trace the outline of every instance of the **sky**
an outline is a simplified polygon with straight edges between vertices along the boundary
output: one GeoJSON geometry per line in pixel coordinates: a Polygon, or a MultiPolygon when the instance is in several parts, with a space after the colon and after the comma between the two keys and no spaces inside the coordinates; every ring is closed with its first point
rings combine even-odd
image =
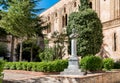
{"type": "MultiPolygon", "coordinates": [[[[45,9],[39,13],[41,13],[49,8],[59,1],[60,0],[41,0],[37,5],[38,7],[43,8],[45,9]]],[[[1,10],[1,6],[0,8],[1,10]]]]}
{"type": "Polygon", "coordinates": [[[51,7],[52,6],[60,0],[41,0],[39,4],[37,5],[41,8],[42,8],[46,9],[44,11],[51,7]]]}

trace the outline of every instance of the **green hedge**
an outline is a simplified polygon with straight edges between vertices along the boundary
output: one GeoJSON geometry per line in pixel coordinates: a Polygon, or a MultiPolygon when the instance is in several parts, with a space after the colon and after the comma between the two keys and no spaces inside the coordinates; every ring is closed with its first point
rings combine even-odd
{"type": "MultiPolygon", "coordinates": [[[[64,69],[68,67],[68,60],[54,60],[56,61],[42,62],[6,62],[5,66],[4,67],[4,68],[10,70],[8,69],[13,70],[24,70],[31,71],[46,72],[60,72],[64,70],[64,69]]],[[[109,70],[113,68],[113,60],[108,58],[109,59],[104,59],[103,61],[100,57],[94,56],[87,56],[83,58],[82,58],[80,62],[80,65],[81,69],[89,71],[98,71],[103,69],[101,68],[107,69],[105,70],[109,70]]],[[[120,68],[120,64],[118,65],[117,63],[116,65],[118,69],[118,67],[120,68]]]]}
{"type": "Polygon", "coordinates": [[[6,61],[1,60],[0,61],[0,75],[2,71],[3,73],[5,62],[6,61]]]}
{"type": "Polygon", "coordinates": [[[110,70],[114,68],[114,60],[110,58],[105,58],[107,59],[103,59],[103,68],[106,70],[110,70]]]}
{"type": "Polygon", "coordinates": [[[56,61],[44,62],[6,62],[4,69],[5,67],[5,69],[20,70],[34,71],[45,72],[60,72],[64,70],[66,67],[67,69],[68,63],[68,61],[66,60],[54,60],[56,61]]]}
{"type": "Polygon", "coordinates": [[[102,59],[100,57],[96,56],[95,56],[89,55],[91,56],[87,56],[81,59],[80,64],[80,65],[82,69],[83,70],[88,71],[86,70],[93,71],[98,71],[102,69],[102,59]]]}
{"type": "Polygon", "coordinates": [[[0,83],[2,83],[3,76],[4,76],[2,72],[3,72],[5,63],[5,61],[1,60],[0,61],[0,83]]]}

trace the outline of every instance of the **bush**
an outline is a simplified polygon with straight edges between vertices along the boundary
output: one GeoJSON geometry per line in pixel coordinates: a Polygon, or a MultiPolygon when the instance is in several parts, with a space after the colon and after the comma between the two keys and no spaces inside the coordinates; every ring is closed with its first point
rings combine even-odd
{"type": "Polygon", "coordinates": [[[2,71],[3,73],[5,62],[6,61],[1,60],[0,61],[0,75],[2,71]]]}
{"type": "Polygon", "coordinates": [[[2,83],[3,76],[4,76],[2,72],[3,72],[5,63],[5,61],[1,60],[0,61],[0,83],[2,83]]]}
{"type": "Polygon", "coordinates": [[[63,71],[66,67],[67,69],[68,61],[66,60],[54,60],[56,61],[42,62],[8,62],[6,63],[4,68],[7,69],[12,69],[16,70],[17,69],[31,71],[47,72],[58,72],[63,71]]]}
{"type": "Polygon", "coordinates": [[[43,61],[53,61],[54,59],[54,50],[51,48],[45,48],[45,50],[41,53],[40,51],[39,56],[39,58],[43,61]]]}
{"type": "Polygon", "coordinates": [[[16,64],[18,63],[14,62],[10,62],[12,63],[9,63],[10,67],[9,69],[14,70],[16,69],[16,64]]]}
{"type": "Polygon", "coordinates": [[[65,70],[63,69],[67,68],[68,64],[68,61],[66,60],[56,60],[52,62],[53,68],[52,66],[53,70],[53,72],[56,71],[54,72],[59,72],[65,70]]]}
{"type": "Polygon", "coordinates": [[[23,62],[22,66],[22,70],[27,70],[27,68],[28,62],[23,62]]]}
{"type": "Polygon", "coordinates": [[[11,64],[10,66],[11,62],[7,62],[4,67],[4,69],[10,69],[10,68],[11,64]]]}
{"type": "Polygon", "coordinates": [[[31,71],[32,69],[33,62],[28,62],[27,67],[27,71],[31,71]]]}
{"type": "Polygon", "coordinates": [[[114,63],[113,59],[109,58],[105,58],[107,59],[103,59],[103,65],[104,69],[109,70],[110,70],[114,67],[114,63]]]}
{"type": "Polygon", "coordinates": [[[87,70],[92,71],[97,71],[102,69],[102,59],[101,58],[97,56],[94,56],[90,55],[92,56],[87,56],[81,59],[80,64],[81,69],[87,71],[87,70]]]}
{"type": "Polygon", "coordinates": [[[16,64],[16,69],[18,70],[22,70],[22,68],[23,62],[20,62],[16,64]]]}

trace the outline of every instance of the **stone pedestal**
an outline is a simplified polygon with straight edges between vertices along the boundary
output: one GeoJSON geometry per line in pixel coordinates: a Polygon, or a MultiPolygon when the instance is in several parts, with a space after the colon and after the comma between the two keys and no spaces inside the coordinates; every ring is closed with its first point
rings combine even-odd
{"type": "Polygon", "coordinates": [[[83,75],[85,73],[80,71],[82,70],[79,69],[79,59],[75,57],[70,57],[69,59],[68,68],[67,69],[63,69],[65,70],[59,74],[64,75],[83,75]]]}

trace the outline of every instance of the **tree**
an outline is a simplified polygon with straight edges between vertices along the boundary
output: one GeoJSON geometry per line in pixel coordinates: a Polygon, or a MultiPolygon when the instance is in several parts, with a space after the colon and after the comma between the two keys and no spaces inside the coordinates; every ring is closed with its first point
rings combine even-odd
{"type": "Polygon", "coordinates": [[[6,59],[8,54],[7,44],[2,42],[0,42],[0,57],[4,57],[2,58],[6,59]]]}
{"type": "MultiPolygon", "coordinates": [[[[23,41],[23,45],[22,58],[23,59],[26,61],[36,61],[39,59],[37,58],[39,53],[40,49],[36,44],[36,39],[30,39],[28,40],[23,41]]],[[[17,44],[16,52],[18,56],[18,60],[19,60],[20,52],[20,44],[21,43],[17,44]]]]}
{"type": "Polygon", "coordinates": [[[61,58],[65,56],[65,52],[66,48],[65,47],[65,43],[67,43],[66,38],[66,34],[64,33],[60,33],[56,31],[52,34],[52,36],[54,44],[54,48],[53,46],[54,50],[54,57],[52,58],[57,59],[63,59],[61,58]]]}
{"type": "MultiPolygon", "coordinates": [[[[4,30],[1,26],[0,29],[0,39],[2,37],[6,37],[7,33],[5,30],[5,28],[4,30]]],[[[0,9],[0,21],[2,18],[2,14],[1,16],[2,13],[0,9]]]]}
{"type": "Polygon", "coordinates": [[[77,29],[79,36],[77,40],[77,54],[82,56],[83,57],[89,54],[90,54],[94,55],[100,51],[101,45],[103,41],[102,38],[103,40],[102,28],[102,24],[100,20],[97,15],[97,14],[94,10],[90,9],[88,4],[88,0],[81,0],[81,8],[80,6],[79,12],[75,12],[70,15],[68,24],[67,28],[67,32],[69,36],[72,32],[71,33],[72,29],[73,28],[77,29]]]}
{"type": "MultiPolygon", "coordinates": [[[[1,2],[5,7],[9,7],[8,11],[5,11],[6,13],[0,22],[0,25],[9,33],[13,35],[12,41],[13,39],[12,46],[13,44],[12,49],[11,53],[12,51],[13,53],[14,46],[14,37],[17,37],[21,39],[21,45],[20,45],[22,48],[22,41],[24,37],[29,37],[34,36],[35,32],[36,23],[37,15],[35,13],[40,10],[42,9],[35,9],[36,3],[37,2],[39,1],[37,0],[5,0],[5,3],[4,0],[3,1],[3,3],[1,2]]],[[[20,60],[22,59],[22,55],[21,54],[20,60]]],[[[12,58],[13,58],[13,54],[14,55],[12,52],[11,56],[12,54],[12,58]]],[[[22,53],[21,51],[20,53],[22,53]]],[[[22,52],[22,49],[21,50],[22,52]]]]}

